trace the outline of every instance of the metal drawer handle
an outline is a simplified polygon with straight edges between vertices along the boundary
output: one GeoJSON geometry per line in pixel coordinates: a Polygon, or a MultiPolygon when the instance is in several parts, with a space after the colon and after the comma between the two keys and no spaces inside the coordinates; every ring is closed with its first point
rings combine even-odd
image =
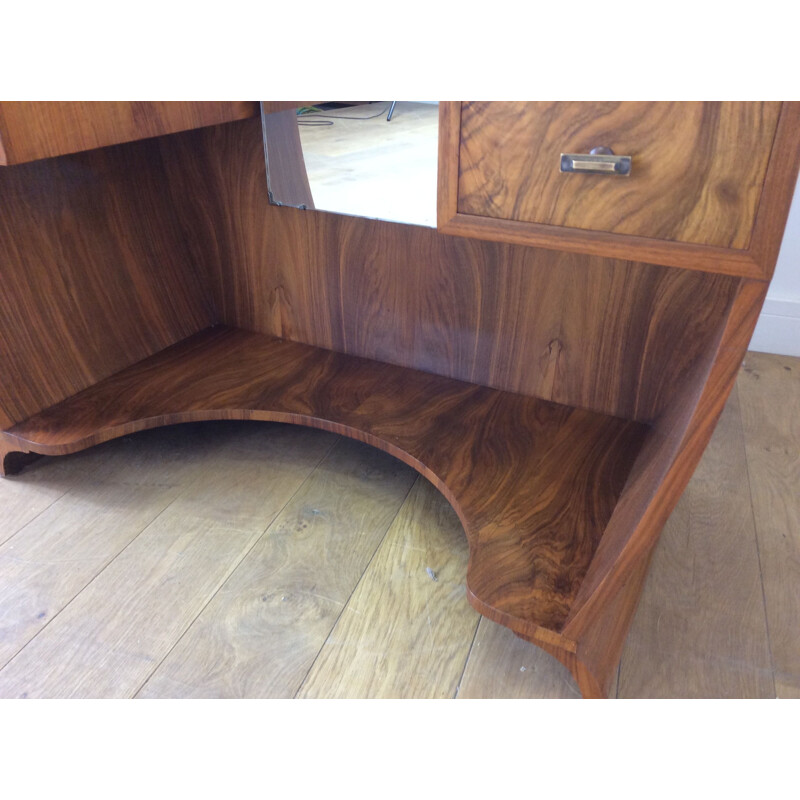
{"type": "Polygon", "coordinates": [[[632,164],[632,156],[616,156],[610,148],[604,147],[596,147],[591,150],[589,154],[560,154],[560,172],[567,172],[601,174],[612,174],[626,177],[630,175],[632,164]]]}

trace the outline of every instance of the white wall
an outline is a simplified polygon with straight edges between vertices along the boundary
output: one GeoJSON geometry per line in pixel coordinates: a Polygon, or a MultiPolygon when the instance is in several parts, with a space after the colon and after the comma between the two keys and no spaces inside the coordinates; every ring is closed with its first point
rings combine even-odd
{"type": "Polygon", "coordinates": [[[750,350],[796,356],[800,356],[800,180],[796,188],[774,276],[761,314],[749,347],[750,350]]]}

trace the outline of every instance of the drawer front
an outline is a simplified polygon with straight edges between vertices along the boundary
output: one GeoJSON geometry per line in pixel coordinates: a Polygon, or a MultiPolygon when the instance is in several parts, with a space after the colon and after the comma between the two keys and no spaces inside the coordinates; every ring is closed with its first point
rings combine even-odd
{"type": "Polygon", "coordinates": [[[781,102],[469,102],[461,105],[457,200],[458,214],[642,237],[742,250],[748,248],[781,108],[781,102]],[[610,148],[615,155],[632,157],[630,175],[560,172],[562,154],[588,154],[593,148],[610,148]]]}

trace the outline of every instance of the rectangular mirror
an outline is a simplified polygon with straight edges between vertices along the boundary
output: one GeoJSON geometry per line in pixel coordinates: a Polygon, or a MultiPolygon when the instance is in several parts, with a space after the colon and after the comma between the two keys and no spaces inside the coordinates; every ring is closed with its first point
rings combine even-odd
{"type": "Polygon", "coordinates": [[[436,210],[438,143],[438,102],[385,101],[353,104],[329,103],[270,113],[262,113],[262,119],[270,203],[432,227],[436,227],[436,210]]]}

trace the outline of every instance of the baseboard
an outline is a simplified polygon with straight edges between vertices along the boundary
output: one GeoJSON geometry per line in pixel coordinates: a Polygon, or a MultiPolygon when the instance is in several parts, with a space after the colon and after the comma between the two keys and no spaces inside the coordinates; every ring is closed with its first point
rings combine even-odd
{"type": "Polygon", "coordinates": [[[800,299],[794,300],[777,300],[768,298],[765,302],[748,349],[754,351],[793,356],[800,356],[800,299]]]}

